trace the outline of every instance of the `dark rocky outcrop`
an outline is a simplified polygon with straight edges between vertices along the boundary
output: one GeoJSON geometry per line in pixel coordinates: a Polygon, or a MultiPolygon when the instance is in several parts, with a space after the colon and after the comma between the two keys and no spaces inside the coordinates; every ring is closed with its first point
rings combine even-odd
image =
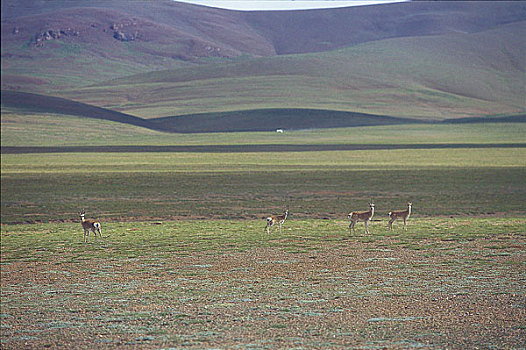
{"type": "Polygon", "coordinates": [[[42,32],[35,33],[35,46],[40,47],[44,46],[44,42],[53,40],[58,39],[64,36],[78,36],[80,35],[79,31],[74,30],[70,28],[64,29],[49,29],[42,32]]]}

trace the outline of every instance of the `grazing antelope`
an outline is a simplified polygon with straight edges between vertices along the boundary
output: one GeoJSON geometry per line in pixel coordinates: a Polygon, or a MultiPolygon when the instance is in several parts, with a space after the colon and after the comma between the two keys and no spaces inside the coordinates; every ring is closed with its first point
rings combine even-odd
{"type": "Polygon", "coordinates": [[[285,221],[287,218],[288,214],[288,210],[289,209],[285,210],[283,215],[279,215],[271,216],[267,217],[267,223],[265,228],[268,234],[270,234],[270,229],[274,224],[278,223],[279,229],[281,234],[281,229],[282,225],[285,221]]]}
{"type": "Polygon", "coordinates": [[[351,222],[349,226],[349,231],[353,230],[355,233],[355,226],[356,222],[361,221],[365,222],[364,223],[366,233],[369,233],[368,229],[368,225],[369,221],[371,221],[374,214],[374,211],[375,207],[373,203],[369,203],[369,211],[366,211],[352,212],[348,214],[348,218],[349,218],[351,222]]]}
{"type": "Polygon", "coordinates": [[[409,217],[411,213],[412,203],[408,201],[407,206],[408,204],[408,208],[407,210],[399,211],[393,211],[389,212],[389,218],[390,216],[389,225],[389,229],[392,230],[392,226],[394,221],[398,219],[403,219],[403,228],[405,231],[406,227],[406,222],[409,217]]]}
{"type": "Polygon", "coordinates": [[[83,210],[80,214],[81,222],[84,232],[84,242],[86,242],[89,237],[90,230],[94,233],[95,237],[96,239],[97,237],[97,232],[98,232],[102,240],[101,230],[101,226],[100,222],[97,221],[92,219],[85,219],[85,211],[83,210]]]}

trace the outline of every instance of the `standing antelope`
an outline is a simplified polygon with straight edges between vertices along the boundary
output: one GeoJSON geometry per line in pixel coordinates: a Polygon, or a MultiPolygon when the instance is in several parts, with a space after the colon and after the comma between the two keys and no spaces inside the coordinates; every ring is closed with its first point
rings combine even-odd
{"type": "Polygon", "coordinates": [[[369,203],[369,211],[366,211],[352,212],[348,214],[348,218],[349,218],[351,222],[349,226],[349,230],[351,231],[351,230],[355,232],[355,226],[356,222],[360,221],[364,221],[365,231],[367,233],[369,233],[368,229],[368,225],[369,221],[371,221],[374,214],[374,211],[375,207],[373,203],[369,203]]]}
{"type": "Polygon", "coordinates": [[[100,222],[97,221],[92,219],[85,219],[85,211],[83,210],[80,214],[81,222],[84,232],[84,242],[87,242],[87,239],[89,239],[90,230],[94,233],[95,237],[96,239],[97,237],[97,232],[98,232],[102,240],[101,230],[101,226],[100,222]]]}
{"type": "Polygon", "coordinates": [[[267,217],[267,223],[265,228],[268,234],[270,234],[270,229],[274,224],[278,223],[279,229],[281,235],[281,229],[282,225],[285,221],[287,218],[288,214],[288,210],[289,209],[285,210],[283,215],[279,215],[271,216],[267,217]]]}
{"type": "Polygon", "coordinates": [[[407,206],[408,204],[408,208],[407,210],[399,211],[393,211],[389,212],[389,218],[390,216],[389,225],[389,229],[392,230],[392,226],[394,221],[400,218],[403,219],[403,228],[405,231],[406,227],[406,222],[409,217],[411,213],[412,203],[408,201],[407,206]]]}

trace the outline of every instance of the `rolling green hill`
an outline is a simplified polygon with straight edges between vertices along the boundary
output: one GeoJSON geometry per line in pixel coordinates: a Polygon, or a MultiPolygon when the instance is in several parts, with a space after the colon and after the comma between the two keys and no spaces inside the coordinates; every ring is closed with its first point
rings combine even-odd
{"type": "Polygon", "coordinates": [[[141,118],[110,110],[65,99],[56,97],[37,94],[2,90],[2,107],[12,108],[15,110],[29,111],[37,113],[52,113],[67,116],[77,116],[86,118],[107,120],[151,129],[155,127],[148,121],[141,118]]]}
{"type": "Polygon", "coordinates": [[[462,33],[434,36],[387,39],[358,45],[329,52],[250,59],[234,63],[146,73],[112,80],[61,94],[67,98],[105,107],[146,118],[260,109],[300,108],[356,112],[428,120],[524,113],[526,109],[526,69],[524,37],[526,22],[521,22],[478,33],[462,33]]]}
{"type": "Polygon", "coordinates": [[[524,144],[524,137],[526,130],[525,118],[508,118],[509,123],[492,121],[481,123],[420,123],[358,126],[333,128],[319,128],[295,130],[285,129],[285,133],[267,132],[232,132],[194,133],[170,133],[110,120],[104,120],[64,114],[35,112],[27,109],[9,108],[3,106],[1,122],[1,143],[3,151],[7,147],[80,147],[120,146],[141,147],[157,146],[164,147],[208,146],[279,145],[353,145],[438,144],[524,144]]]}
{"type": "MultiPolygon", "coordinates": [[[[326,110],[294,109],[270,109],[187,115],[175,117],[156,118],[146,119],[87,104],[56,97],[30,93],[7,91],[2,91],[2,108],[7,109],[2,118],[18,114],[37,113],[52,114],[56,116],[62,115],[65,119],[72,116],[93,119],[105,120],[153,130],[175,133],[230,132],[235,131],[273,131],[279,128],[293,129],[326,128],[417,123],[417,120],[355,113],[326,110]]],[[[12,116],[11,121],[16,120],[12,116]]]]}
{"type": "Polygon", "coordinates": [[[405,37],[422,37],[460,33],[476,33],[498,28],[506,24],[517,23],[526,19],[526,5],[520,2],[414,2],[307,11],[241,12],[191,5],[170,0],[67,0],[3,0],[2,5],[1,39],[2,65],[2,88],[45,93],[64,90],[131,74],[171,68],[181,68],[253,57],[262,57],[327,51],[373,41],[405,37]]]}
{"type": "MultiPolygon", "coordinates": [[[[112,132],[127,130],[125,134],[150,134],[148,130],[172,133],[214,133],[221,132],[274,131],[278,129],[295,130],[318,129],[383,125],[420,124],[421,120],[341,111],[305,109],[267,109],[184,115],[173,117],[165,117],[145,119],[107,109],[56,97],[20,92],[2,91],[2,131],[6,133],[2,137],[2,146],[5,140],[41,138],[39,136],[31,136],[30,130],[37,125],[36,130],[52,127],[44,133],[55,133],[51,130],[62,123],[72,124],[71,117],[109,121],[121,126],[111,126],[112,132]],[[34,123],[24,122],[23,116],[28,114],[41,115],[34,123]],[[21,129],[24,136],[18,135],[21,129]]],[[[465,118],[446,119],[442,122],[460,124],[486,122],[516,123],[526,121],[526,115],[515,115],[495,117],[465,118]]],[[[76,120],[76,129],[85,131],[93,129],[93,122],[76,120]]],[[[60,128],[59,134],[68,129],[60,128]]],[[[72,128],[69,132],[76,133],[72,128]]],[[[99,135],[100,131],[93,132],[99,135]]]]}
{"type": "MultiPolygon", "coordinates": [[[[221,10],[179,3],[168,0],[144,1],[73,0],[69,1],[7,0],[2,2],[2,88],[7,91],[36,93],[52,97],[49,101],[39,96],[43,112],[71,114],[113,120],[174,132],[244,130],[271,130],[278,127],[327,127],[398,123],[410,120],[425,121],[518,115],[526,113],[526,44],[526,4],[519,2],[417,2],[311,11],[245,12],[221,10]]],[[[34,108],[29,100],[20,99],[13,107],[34,108]]]]}

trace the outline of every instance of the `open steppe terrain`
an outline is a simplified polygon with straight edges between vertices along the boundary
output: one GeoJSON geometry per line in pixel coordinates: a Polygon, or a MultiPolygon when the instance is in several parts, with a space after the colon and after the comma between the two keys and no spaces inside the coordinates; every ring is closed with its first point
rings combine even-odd
{"type": "MultiPolygon", "coordinates": [[[[291,128],[299,128],[304,121],[296,110],[315,110],[327,113],[344,112],[423,120],[519,115],[525,112],[525,37],[526,7],[523,2],[417,2],[311,11],[243,12],[206,8],[166,0],[148,1],[45,1],[2,1],[2,90],[31,92],[84,103],[143,118],[173,117],[162,124],[168,131],[189,131],[183,127],[191,115],[210,122],[213,127],[219,127],[217,119],[226,118],[225,123],[240,124],[239,114],[249,113],[252,123],[273,117],[263,111],[274,110],[280,120],[294,119],[291,128]]],[[[55,113],[69,114],[57,108],[55,113]]]]}
{"type": "Polygon", "coordinates": [[[264,221],[204,221],[103,223],[104,240],[83,245],[80,224],[54,224],[3,226],[2,234],[2,349],[74,348],[79,349],[129,348],[140,349],[265,349],[288,348],[343,349],[409,349],[522,348],[525,342],[524,254],[526,218],[429,218],[415,217],[403,233],[400,226],[390,233],[382,222],[372,224],[371,235],[365,235],[359,226],[356,235],[349,235],[343,220],[291,220],[285,224],[282,234],[274,231],[269,237],[263,231],[264,221]]]}
{"type": "Polygon", "coordinates": [[[387,149],[287,152],[67,152],[68,138],[76,138],[78,147],[99,147],[102,141],[83,136],[79,123],[97,123],[92,119],[68,117],[70,129],[54,132],[52,116],[26,115],[18,120],[26,120],[33,128],[18,128],[6,118],[2,127],[10,130],[6,145],[45,145],[67,149],[65,153],[36,153],[2,154],[2,214],[1,249],[2,349],[76,348],[213,349],[257,348],[375,349],[444,348],[522,348],[525,343],[524,249],[526,242],[524,124],[400,125],[276,133],[167,134],[107,121],[98,126],[111,145],[128,145],[133,138],[139,148],[155,142],[159,145],[279,145],[384,145],[387,149]],[[350,210],[363,210],[372,199],[377,209],[368,235],[358,223],[356,233],[349,232],[346,216],[350,210]],[[78,214],[82,208],[102,222],[102,239],[91,236],[84,244],[78,214]],[[406,200],[413,200],[413,213],[405,232],[397,221],[393,232],[387,229],[387,211],[403,208],[406,200]],[[292,212],[281,231],[264,232],[266,214],[281,212],[287,205],[292,212]],[[390,145],[412,143],[420,148],[389,149],[390,145]],[[428,143],[468,147],[428,148],[428,143]]]}
{"type": "Polygon", "coordinates": [[[526,41],[526,3],[427,1],[326,10],[269,12],[227,11],[169,1],[49,0],[4,0],[2,4],[1,130],[0,349],[413,349],[524,349],[526,345],[526,137],[526,41]],[[360,221],[354,233],[349,230],[348,212],[366,210],[372,200],[377,207],[368,234],[360,221]],[[82,210],[102,224],[102,236],[84,241],[79,215],[82,210]],[[388,212],[405,208],[408,201],[414,203],[406,231],[398,220],[393,230],[388,230],[388,212]],[[264,231],[267,216],[287,210],[291,212],[281,230],[264,231]]]}

